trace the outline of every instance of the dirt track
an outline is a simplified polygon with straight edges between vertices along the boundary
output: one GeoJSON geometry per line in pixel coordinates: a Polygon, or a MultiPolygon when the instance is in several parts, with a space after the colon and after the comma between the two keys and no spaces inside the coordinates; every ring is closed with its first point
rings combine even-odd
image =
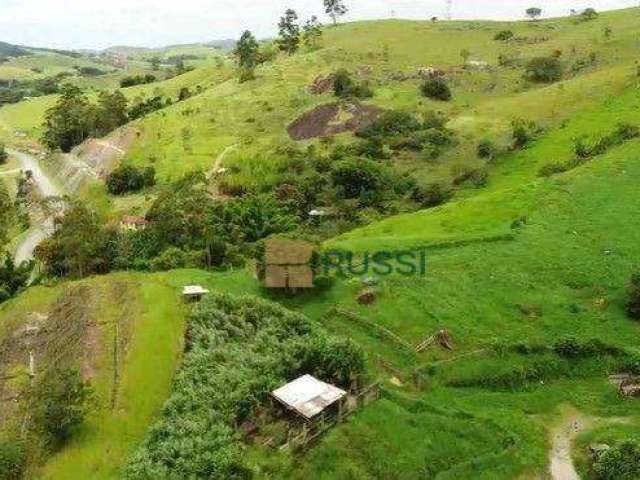
{"type": "MultiPolygon", "coordinates": [[[[53,233],[54,228],[53,219],[49,217],[37,221],[26,234],[19,243],[16,249],[15,256],[15,260],[18,264],[31,259],[35,248],[45,239],[53,233]]],[[[21,171],[31,171],[35,182],[40,192],[43,197],[59,197],[63,194],[55,185],[41,168],[37,159],[31,155],[18,151],[7,149],[8,153],[19,161],[21,171]]],[[[32,219],[36,219],[40,215],[32,215],[32,219]]]]}

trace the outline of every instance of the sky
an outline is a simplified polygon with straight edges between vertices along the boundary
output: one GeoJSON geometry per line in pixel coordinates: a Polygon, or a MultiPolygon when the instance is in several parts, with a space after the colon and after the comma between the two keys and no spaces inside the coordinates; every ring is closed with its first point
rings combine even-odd
{"type": "MultiPolygon", "coordinates": [[[[174,44],[202,42],[219,39],[236,38],[248,28],[262,38],[274,35],[279,17],[286,8],[294,8],[303,19],[316,14],[322,21],[329,21],[324,14],[321,0],[4,0],[0,0],[0,41],[32,46],[72,49],[90,48],[99,49],[117,45],[156,47],[174,44]]],[[[520,19],[528,6],[540,6],[546,16],[567,15],[571,8],[578,10],[590,7],[602,10],[640,5],[640,0],[457,0],[453,0],[453,19],[520,19]]],[[[344,21],[395,17],[414,19],[427,19],[433,16],[444,17],[446,0],[344,0],[350,11],[344,21]]]]}

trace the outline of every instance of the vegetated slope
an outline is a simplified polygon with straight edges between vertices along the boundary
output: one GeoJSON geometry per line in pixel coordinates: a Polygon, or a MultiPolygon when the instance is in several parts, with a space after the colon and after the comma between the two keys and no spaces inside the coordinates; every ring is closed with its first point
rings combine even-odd
{"type": "MultiPolygon", "coordinates": [[[[0,410],[5,409],[0,416],[0,433],[5,434],[19,428],[23,418],[14,407],[28,401],[25,397],[30,350],[34,354],[36,375],[41,376],[60,366],[61,358],[68,358],[68,366],[80,369],[85,380],[89,381],[94,392],[89,411],[81,428],[73,433],[72,441],[48,463],[41,473],[42,478],[119,478],[119,470],[131,455],[133,447],[142,440],[149,424],[159,410],[168,394],[173,374],[182,352],[185,310],[181,305],[178,290],[166,283],[162,277],[147,277],[119,274],[114,276],[50,287],[34,287],[18,298],[0,307],[0,343],[12,342],[9,349],[1,348],[3,372],[15,375],[11,381],[2,378],[3,393],[0,410]],[[61,329],[51,329],[47,324],[59,320],[66,325],[61,329]]],[[[29,447],[29,470],[32,475],[48,452],[37,450],[38,444],[33,437],[29,447]]]]}
{"type": "Polygon", "coordinates": [[[385,108],[403,109],[419,113],[430,110],[441,111],[453,118],[449,125],[464,135],[461,145],[434,164],[411,162],[406,169],[424,171],[424,178],[449,178],[452,164],[479,167],[474,148],[480,137],[491,136],[502,142],[513,117],[525,117],[545,123],[558,122],[567,115],[565,107],[573,110],[600,98],[603,89],[593,88],[595,84],[611,86],[611,95],[634,71],[633,9],[630,13],[618,12],[603,14],[599,20],[577,24],[568,19],[539,22],[467,22],[439,23],[398,21],[364,22],[325,29],[324,47],[317,52],[302,52],[290,57],[281,57],[257,70],[257,80],[240,84],[235,80],[169,110],[166,118],[151,117],[141,123],[143,134],[137,147],[133,148],[128,161],[145,166],[152,157],[163,177],[171,172],[174,177],[193,168],[206,168],[217,155],[230,145],[241,145],[226,159],[229,165],[240,168],[244,158],[260,156],[264,167],[252,173],[257,178],[279,157],[278,147],[291,142],[285,127],[304,112],[331,101],[331,92],[321,96],[310,94],[309,87],[317,76],[330,74],[343,66],[371,84],[376,96],[367,102],[385,108]],[[498,58],[502,53],[521,65],[536,55],[550,55],[560,49],[568,68],[595,54],[596,62],[569,73],[566,91],[558,85],[548,87],[526,86],[521,67],[498,67],[498,58]],[[454,95],[452,103],[436,102],[418,97],[418,79],[398,80],[405,76],[415,76],[421,67],[436,67],[448,73],[454,95]],[[463,69],[460,51],[467,48],[473,61],[486,62],[487,67],[463,69]],[[511,29],[519,40],[507,43],[493,40],[495,33],[503,29],[511,29]],[[601,39],[603,26],[611,23],[615,33],[611,40],[601,39]],[[577,79],[603,71],[610,72],[582,82],[577,79]],[[177,154],[184,160],[177,170],[173,161],[177,154]],[[161,139],[155,136],[161,126],[161,139]]]}
{"type": "MultiPolygon", "coordinates": [[[[516,478],[521,475],[542,475],[546,471],[549,446],[545,430],[563,401],[595,416],[638,416],[639,404],[621,399],[605,374],[631,366],[625,363],[636,351],[637,326],[624,316],[625,288],[640,252],[637,242],[640,168],[640,147],[634,139],[566,173],[548,178],[538,178],[539,169],[548,163],[571,159],[573,135],[609,133],[620,120],[637,124],[637,90],[627,82],[633,72],[627,40],[614,40],[616,49],[606,68],[556,85],[519,93],[512,83],[494,98],[481,98],[477,91],[478,112],[469,111],[461,99],[446,107],[460,131],[470,133],[469,147],[490,126],[498,138],[513,116],[530,112],[547,123],[547,131],[530,148],[498,158],[486,190],[462,191],[460,201],[438,209],[391,219],[339,239],[334,245],[359,251],[439,244],[428,251],[429,269],[425,278],[382,277],[375,305],[360,307],[355,300],[361,288],[357,278],[338,280],[333,289],[281,302],[321,321],[331,332],[355,339],[367,350],[369,365],[385,381],[386,397],[331,432],[303,457],[277,453],[262,447],[251,447],[246,454],[258,477],[299,478],[516,478]],[[449,329],[457,352],[444,352],[435,347],[423,354],[412,353],[375,330],[331,310],[335,303],[389,329],[410,344],[417,344],[441,328],[449,329]],[[561,341],[571,335],[587,353],[575,359],[565,355],[561,341]],[[610,347],[590,350],[584,346],[595,337],[610,347]],[[588,87],[597,87],[593,94],[584,94],[588,87]],[[622,98],[606,100],[622,92],[622,98]]],[[[162,159],[166,179],[172,174],[170,164],[187,171],[193,166],[205,166],[217,148],[241,140],[245,153],[285,139],[284,126],[300,112],[329,99],[312,97],[304,89],[318,72],[327,73],[342,62],[353,68],[354,58],[372,64],[365,52],[356,58],[347,50],[340,59],[323,64],[322,51],[266,66],[257,82],[239,86],[232,81],[163,113],[184,112],[191,107],[198,113],[150,117],[140,123],[146,133],[129,161],[147,164],[147,154],[162,159]],[[191,127],[191,153],[180,145],[185,127],[191,127]],[[152,128],[166,128],[159,143],[152,140],[152,128]]],[[[632,19],[626,12],[603,15],[599,21],[575,25],[566,20],[532,24],[513,24],[514,29],[548,30],[562,45],[614,49],[593,39],[606,21],[622,36],[632,19]]],[[[215,289],[259,292],[250,272],[220,275],[198,272],[167,273],[176,287],[187,281],[201,283],[215,289]]],[[[416,106],[416,82],[378,88],[375,103],[389,107],[416,106]]],[[[503,24],[475,24],[480,28],[468,28],[487,56],[500,47],[485,40],[503,24]]],[[[412,33],[404,22],[383,22],[389,43],[412,33]]],[[[407,60],[399,44],[388,50],[399,61],[390,70],[406,68],[407,60]]],[[[351,29],[362,27],[356,24],[331,30],[326,41],[351,29]]],[[[546,47],[543,42],[525,47],[537,51],[546,47]]],[[[425,29],[447,28],[447,24],[423,25],[425,29]]],[[[466,38],[467,30],[458,30],[456,38],[466,38]]],[[[469,74],[469,82],[486,74],[469,74]]]]}

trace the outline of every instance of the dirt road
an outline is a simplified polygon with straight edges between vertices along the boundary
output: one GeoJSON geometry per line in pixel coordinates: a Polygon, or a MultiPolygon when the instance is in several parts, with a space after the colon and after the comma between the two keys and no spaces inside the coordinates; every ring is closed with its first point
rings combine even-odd
{"type": "MultiPolygon", "coordinates": [[[[38,220],[39,215],[31,215],[32,219],[35,223],[20,241],[16,249],[15,256],[15,260],[18,264],[33,258],[33,253],[36,247],[45,239],[53,233],[54,229],[54,223],[51,217],[43,218],[38,220]]],[[[38,159],[31,155],[18,151],[7,149],[7,153],[18,160],[22,171],[31,171],[34,181],[43,197],[59,197],[63,194],[55,185],[40,166],[38,159]]]]}

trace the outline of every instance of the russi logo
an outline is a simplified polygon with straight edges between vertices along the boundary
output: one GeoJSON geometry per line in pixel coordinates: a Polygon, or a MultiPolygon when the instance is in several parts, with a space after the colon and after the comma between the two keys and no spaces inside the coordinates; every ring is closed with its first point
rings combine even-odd
{"type": "Polygon", "coordinates": [[[426,276],[427,263],[426,250],[422,249],[401,251],[368,251],[362,252],[338,251],[316,252],[313,244],[304,241],[292,240],[278,238],[265,241],[264,270],[264,285],[268,288],[313,288],[315,275],[331,276],[336,275],[381,276],[395,275],[410,276],[426,276]]]}

